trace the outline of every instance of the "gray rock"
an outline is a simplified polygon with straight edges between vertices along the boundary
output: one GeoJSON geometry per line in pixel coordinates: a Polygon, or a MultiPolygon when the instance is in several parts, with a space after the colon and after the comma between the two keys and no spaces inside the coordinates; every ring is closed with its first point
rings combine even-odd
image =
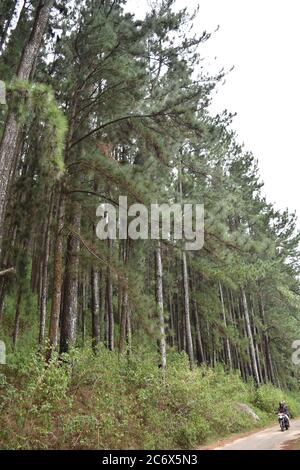
{"type": "Polygon", "coordinates": [[[4,82],[0,80],[0,105],[5,105],[6,103],[6,91],[5,84],[4,82]]]}
{"type": "Polygon", "coordinates": [[[238,403],[237,402],[236,407],[237,410],[247,414],[252,417],[254,421],[259,421],[260,419],[258,415],[247,405],[242,403],[238,403]]]}
{"type": "Polygon", "coordinates": [[[6,349],[5,344],[4,342],[0,340],[0,364],[5,365],[6,363],[6,349]]]}

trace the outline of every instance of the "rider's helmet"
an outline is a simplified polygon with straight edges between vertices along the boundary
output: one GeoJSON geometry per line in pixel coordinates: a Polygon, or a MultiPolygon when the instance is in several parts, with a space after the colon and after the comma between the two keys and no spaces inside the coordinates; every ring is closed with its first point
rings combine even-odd
{"type": "Polygon", "coordinates": [[[279,404],[280,407],[285,405],[285,401],[280,401],[279,404]]]}

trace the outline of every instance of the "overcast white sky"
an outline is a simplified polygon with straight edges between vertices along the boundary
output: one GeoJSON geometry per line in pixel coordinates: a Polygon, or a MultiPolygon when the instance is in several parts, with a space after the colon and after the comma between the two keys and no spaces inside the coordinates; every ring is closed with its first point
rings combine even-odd
{"type": "MultiPolygon", "coordinates": [[[[234,70],[227,76],[225,85],[220,88],[214,100],[212,111],[216,113],[226,109],[237,114],[232,127],[238,132],[240,142],[245,144],[245,149],[252,150],[259,163],[262,179],[265,183],[264,191],[269,201],[275,203],[276,207],[283,209],[287,207],[292,211],[296,210],[300,218],[300,151],[299,147],[300,75],[300,0],[177,0],[177,5],[192,10],[199,4],[200,10],[198,18],[195,24],[198,31],[214,31],[219,24],[220,29],[201,49],[202,55],[206,57],[209,70],[217,70],[223,67],[227,69],[234,65],[234,70]]],[[[138,15],[143,15],[149,5],[148,0],[128,0],[128,7],[138,15]]]]}

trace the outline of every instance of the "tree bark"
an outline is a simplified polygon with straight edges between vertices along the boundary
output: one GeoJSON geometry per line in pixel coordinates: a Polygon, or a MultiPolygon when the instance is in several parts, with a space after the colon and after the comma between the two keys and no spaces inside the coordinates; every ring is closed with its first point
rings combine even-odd
{"type": "Polygon", "coordinates": [[[59,190],[60,190],[58,203],[57,216],[57,224],[55,237],[54,256],[54,274],[52,298],[52,302],[50,318],[49,333],[49,350],[47,353],[47,359],[50,358],[52,350],[56,349],[58,344],[59,323],[62,293],[62,283],[63,269],[62,265],[63,247],[63,233],[65,217],[65,197],[61,185],[59,185],[59,190]]]}
{"type": "Polygon", "coordinates": [[[190,368],[193,368],[194,359],[193,346],[191,326],[190,315],[190,307],[189,288],[188,275],[187,262],[186,253],[183,249],[182,256],[182,262],[183,278],[184,300],[184,315],[186,335],[186,344],[188,356],[189,358],[190,368]]]}
{"type": "Polygon", "coordinates": [[[87,295],[87,289],[86,278],[85,273],[83,273],[82,278],[82,286],[81,293],[82,297],[81,302],[81,306],[80,317],[77,313],[77,316],[80,321],[80,329],[81,333],[82,345],[84,346],[85,342],[86,332],[86,312],[88,308],[87,295]]]}
{"type": "Polygon", "coordinates": [[[112,351],[114,350],[114,324],[113,301],[113,292],[112,277],[111,272],[110,265],[112,254],[112,240],[108,238],[108,251],[109,253],[108,258],[109,260],[107,270],[107,325],[108,329],[107,333],[108,333],[107,341],[108,349],[112,351]]]}
{"type": "Polygon", "coordinates": [[[170,322],[170,331],[169,336],[170,346],[173,347],[174,347],[176,342],[175,337],[175,321],[174,314],[173,301],[171,293],[170,292],[169,299],[169,304],[170,322]]]}
{"type": "Polygon", "coordinates": [[[105,323],[105,315],[106,295],[106,282],[105,275],[103,270],[100,270],[100,274],[99,272],[100,278],[100,340],[104,342],[105,342],[106,338],[105,323]]]}
{"type": "Polygon", "coordinates": [[[100,343],[101,339],[100,328],[100,295],[99,276],[99,272],[97,268],[93,264],[91,271],[91,282],[92,306],[91,304],[92,310],[92,347],[96,353],[97,347],[100,343]]]}
{"type": "Polygon", "coordinates": [[[16,308],[15,315],[14,327],[13,334],[13,350],[15,351],[18,338],[19,334],[20,320],[20,308],[22,295],[22,291],[21,288],[19,288],[17,296],[16,308]]]}
{"type": "Polygon", "coordinates": [[[161,362],[161,367],[165,370],[167,366],[166,347],[165,323],[164,316],[163,291],[163,273],[161,251],[161,244],[158,240],[155,253],[156,255],[156,295],[157,309],[159,321],[159,332],[160,336],[159,339],[161,362]]]}
{"type": "MultiPolygon", "coordinates": [[[[75,344],[77,331],[78,307],[79,266],[80,240],[75,234],[70,233],[68,237],[67,244],[66,261],[64,287],[64,297],[61,324],[60,349],[60,353],[68,352],[69,348],[75,344]]],[[[78,233],[80,232],[81,224],[81,206],[78,201],[74,201],[72,209],[72,228],[78,233]]]]}
{"type": "Polygon", "coordinates": [[[127,311],[126,327],[127,333],[127,340],[128,344],[127,351],[128,355],[131,355],[132,349],[132,326],[131,315],[131,311],[129,306],[128,304],[127,311]]]}
{"type": "MultiPolygon", "coordinates": [[[[119,317],[119,353],[124,354],[126,346],[127,321],[128,301],[128,290],[127,285],[123,285],[120,278],[119,283],[118,299],[119,307],[118,305],[119,317]]],[[[121,240],[119,248],[119,258],[125,267],[127,263],[128,248],[125,240],[121,240]]]]}
{"type": "Polygon", "coordinates": [[[196,301],[195,298],[193,302],[194,306],[194,316],[195,320],[196,338],[196,342],[198,354],[199,359],[201,363],[205,363],[206,361],[205,354],[204,352],[202,338],[200,324],[198,313],[198,306],[196,301]]]}
{"type": "Polygon", "coordinates": [[[39,313],[40,320],[39,323],[39,344],[43,344],[45,337],[46,320],[47,308],[48,280],[48,270],[50,251],[51,230],[52,214],[53,207],[52,203],[53,199],[53,193],[50,199],[50,205],[46,228],[45,238],[43,250],[44,252],[44,258],[42,264],[41,283],[41,287],[39,307],[40,312],[39,313]]]}
{"type": "MultiPolygon", "coordinates": [[[[219,289],[222,307],[223,320],[225,328],[227,328],[227,324],[225,308],[224,301],[223,291],[221,283],[219,283],[219,289]]],[[[232,368],[232,358],[230,344],[228,337],[226,336],[225,340],[227,357],[230,368],[232,368]]]]}
{"type": "Polygon", "coordinates": [[[266,368],[266,376],[267,380],[269,380],[274,384],[276,383],[273,364],[271,355],[270,344],[269,336],[266,327],[267,329],[266,316],[264,306],[263,298],[261,293],[260,292],[259,299],[259,303],[262,322],[264,327],[263,336],[264,352],[265,356],[266,368]]]}
{"type": "Polygon", "coordinates": [[[260,380],[259,375],[255,348],[251,326],[249,313],[247,301],[246,294],[244,289],[242,289],[242,298],[244,310],[245,321],[247,336],[249,343],[250,352],[252,361],[252,365],[254,378],[258,386],[260,384],[260,380]]]}
{"type": "Polygon", "coordinates": [[[120,354],[124,354],[126,347],[126,341],[127,325],[128,303],[128,291],[127,286],[123,286],[121,292],[121,303],[120,308],[121,312],[120,319],[120,329],[119,346],[119,350],[120,354]]]}

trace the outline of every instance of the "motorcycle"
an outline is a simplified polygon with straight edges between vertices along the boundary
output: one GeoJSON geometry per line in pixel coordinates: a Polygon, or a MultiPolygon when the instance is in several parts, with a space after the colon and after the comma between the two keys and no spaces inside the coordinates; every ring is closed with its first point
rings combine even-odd
{"type": "Polygon", "coordinates": [[[278,413],[278,419],[281,431],[288,430],[289,428],[289,421],[286,415],[287,414],[282,413],[278,413]]]}

